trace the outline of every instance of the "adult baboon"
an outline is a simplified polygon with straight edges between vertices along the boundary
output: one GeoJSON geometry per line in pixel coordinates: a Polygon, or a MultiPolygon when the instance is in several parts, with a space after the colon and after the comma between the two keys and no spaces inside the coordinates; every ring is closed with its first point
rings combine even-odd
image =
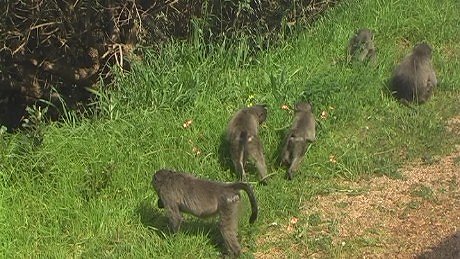
{"type": "Polygon", "coordinates": [[[158,208],[165,208],[167,216],[169,220],[172,231],[176,232],[179,230],[182,219],[181,212],[186,212],[201,218],[212,216],[219,214],[220,216],[219,228],[224,240],[226,246],[232,256],[237,256],[241,253],[241,248],[237,238],[238,222],[238,205],[240,201],[240,196],[239,191],[244,190],[248,195],[252,211],[249,221],[251,224],[257,219],[258,211],[257,202],[252,189],[247,183],[235,182],[237,183],[223,183],[200,179],[188,174],[165,169],[161,169],[154,174],[152,180],[152,185],[158,195],[158,208]]]}
{"type": "Polygon", "coordinates": [[[292,180],[293,174],[299,167],[301,160],[305,153],[309,143],[315,141],[316,137],[315,127],[316,125],[315,118],[312,112],[312,108],[310,104],[306,102],[301,102],[295,105],[295,113],[292,126],[286,136],[281,155],[281,162],[286,165],[289,166],[287,175],[289,180],[292,180]]]}
{"type": "Polygon", "coordinates": [[[404,102],[410,102],[423,103],[427,101],[432,94],[434,88],[437,84],[437,80],[435,72],[431,62],[432,50],[430,46],[426,43],[416,44],[411,53],[405,57],[401,63],[394,69],[390,83],[390,87],[394,96],[404,102]]]}
{"type": "Polygon", "coordinates": [[[247,181],[244,164],[248,158],[252,159],[257,167],[261,182],[265,182],[267,175],[267,171],[263,151],[263,147],[258,135],[258,126],[266,120],[267,112],[266,105],[254,105],[254,106],[240,109],[233,117],[230,121],[227,128],[227,136],[226,136],[230,151],[231,158],[235,169],[239,174],[240,180],[247,181]]]}
{"type": "Polygon", "coordinates": [[[374,38],[371,30],[366,28],[362,28],[355,33],[350,39],[348,44],[347,53],[347,60],[349,63],[352,59],[362,61],[368,60],[374,63],[375,59],[375,53],[376,53],[374,45],[374,38]]]}

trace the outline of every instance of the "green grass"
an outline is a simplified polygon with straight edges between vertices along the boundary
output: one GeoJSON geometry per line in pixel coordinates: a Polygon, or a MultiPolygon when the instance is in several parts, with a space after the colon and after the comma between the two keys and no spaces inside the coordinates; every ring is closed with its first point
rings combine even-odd
{"type": "MultiPolygon", "coordinates": [[[[270,172],[275,174],[268,186],[254,186],[260,207],[260,216],[254,227],[248,224],[249,206],[246,200],[240,217],[240,239],[248,257],[255,252],[267,251],[268,247],[256,245],[257,238],[270,231],[271,222],[286,223],[293,216],[312,224],[330,224],[331,231],[325,235],[310,235],[308,228],[273,247],[283,250],[283,245],[295,244],[337,258],[351,247],[335,247],[330,241],[337,233],[334,222],[325,223],[301,205],[316,195],[331,193],[337,189],[335,179],[353,180],[384,174],[399,178],[397,169],[406,162],[424,157],[450,153],[459,139],[444,129],[446,119],[460,112],[460,76],[459,72],[460,38],[458,31],[460,5],[457,0],[377,1],[345,1],[329,11],[312,26],[275,49],[253,55],[243,39],[240,44],[205,46],[177,42],[162,49],[160,57],[148,48],[143,49],[142,60],[133,65],[133,71],[116,77],[116,87],[110,92],[99,92],[99,111],[86,119],[77,119],[70,114],[66,122],[41,125],[38,130],[41,144],[23,134],[1,134],[0,151],[0,257],[64,257],[195,258],[217,257],[221,250],[219,234],[213,220],[197,220],[189,215],[180,233],[173,235],[167,233],[164,212],[156,208],[156,195],[149,184],[154,171],[164,167],[191,172],[202,177],[224,181],[235,180],[221,149],[222,135],[229,119],[236,110],[249,104],[264,103],[269,104],[269,115],[260,132],[270,172]],[[386,94],[385,85],[393,67],[416,43],[427,40],[434,48],[434,61],[440,83],[432,99],[424,105],[410,109],[399,104],[386,94]],[[275,164],[277,147],[293,115],[279,108],[284,104],[292,105],[301,98],[312,101],[318,122],[318,140],[310,149],[292,183],[284,179],[285,172],[275,164]],[[345,45],[354,31],[362,26],[375,30],[378,62],[375,66],[345,65],[345,45]],[[189,119],[194,120],[188,129],[181,126],[189,119]],[[323,111],[328,113],[327,119],[320,119],[323,111]],[[330,162],[331,155],[336,162],[330,162]]],[[[376,240],[356,240],[352,247],[372,245],[376,240]]],[[[257,180],[256,173],[251,171],[251,181],[257,180]]],[[[293,252],[285,251],[286,256],[297,256],[293,252]]]]}

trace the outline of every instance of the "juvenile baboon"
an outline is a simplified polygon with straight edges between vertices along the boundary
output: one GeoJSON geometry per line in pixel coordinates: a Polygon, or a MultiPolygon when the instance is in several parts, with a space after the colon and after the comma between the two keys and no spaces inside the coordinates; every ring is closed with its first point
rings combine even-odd
{"type": "Polygon", "coordinates": [[[427,101],[432,94],[434,88],[437,84],[437,80],[435,72],[431,62],[432,50],[430,46],[426,43],[416,44],[411,53],[405,57],[401,63],[394,69],[390,83],[390,87],[394,96],[404,102],[410,102],[423,103],[427,101]]]}
{"type": "Polygon", "coordinates": [[[286,165],[289,166],[287,175],[289,180],[292,180],[293,174],[299,167],[301,160],[305,153],[309,143],[315,141],[315,127],[316,125],[315,118],[312,112],[312,108],[310,104],[306,102],[301,102],[295,105],[295,113],[292,126],[286,136],[281,155],[281,162],[286,165]]]}
{"type": "Polygon", "coordinates": [[[371,30],[366,28],[362,28],[355,33],[350,39],[348,44],[347,53],[347,60],[349,63],[352,59],[362,61],[368,60],[374,63],[375,59],[375,55],[374,38],[371,30]]]}
{"type": "Polygon", "coordinates": [[[154,174],[152,180],[152,185],[158,195],[158,208],[166,208],[166,213],[169,220],[170,226],[173,232],[178,232],[182,219],[181,212],[189,213],[201,218],[212,216],[219,214],[220,216],[219,228],[224,240],[226,246],[232,256],[239,256],[241,248],[237,238],[238,222],[238,205],[240,201],[240,196],[239,191],[243,190],[247,192],[251,206],[252,212],[249,221],[251,224],[257,219],[258,211],[257,202],[252,189],[247,183],[235,182],[237,183],[223,183],[200,179],[188,174],[165,169],[161,169],[154,174]]]}
{"type": "Polygon", "coordinates": [[[241,109],[233,117],[230,121],[227,128],[227,136],[226,136],[230,151],[231,159],[235,169],[239,174],[240,180],[247,181],[244,165],[248,157],[249,158],[254,161],[259,173],[260,179],[261,182],[265,183],[267,172],[263,151],[263,147],[258,135],[258,126],[266,120],[267,110],[265,105],[254,105],[254,106],[241,109]]]}

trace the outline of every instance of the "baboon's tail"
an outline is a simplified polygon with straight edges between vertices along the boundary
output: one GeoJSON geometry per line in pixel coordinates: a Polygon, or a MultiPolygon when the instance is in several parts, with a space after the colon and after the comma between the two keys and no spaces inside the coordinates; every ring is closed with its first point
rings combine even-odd
{"type": "Polygon", "coordinates": [[[247,131],[243,131],[240,133],[240,137],[239,139],[240,143],[239,148],[240,146],[239,155],[239,161],[243,161],[244,157],[244,153],[247,146],[248,140],[248,133],[247,131]]]}
{"type": "Polygon", "coordinates": [[[258,213],[258,204],[251,186],[249,184],[241,182],[236,182],[238,183],[233,183],[232,186],[235,190],[243,190],[247,193],[251,206],[252,213],[251,214],[249,221],[251,224],[257,219],[258,213]]]}
{"type": "Polygon", "coordinates": [[[240,169],[240,179],[246,181],[246,177],[244,167],[244,156],[247,148],[247,144],[249,140],[248,132],[246,131],[242,131],[240,134],[239,138],[238,153],[238,162],[240,169]]]}

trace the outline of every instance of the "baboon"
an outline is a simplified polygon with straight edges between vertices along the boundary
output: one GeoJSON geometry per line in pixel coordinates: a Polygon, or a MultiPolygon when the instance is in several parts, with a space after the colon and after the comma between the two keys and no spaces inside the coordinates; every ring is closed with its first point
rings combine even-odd
{"type": "Polygon", "coordinates": [[[241,253],[241,248],[237,238],[238,222],[238,205],[240,201],[240,196],[239,191],[244,190],[248,195],[252,211],[249,221],[251,224],[257,219],[258,211],[258,205],[252,189],[249,184],[240,182],[232,183],[223,183],[196,178],[196,177],[189,174],[165,169],[161,169],[154,174],[152,180],[152,185],[158,196],[158,208],[166,208],[166,213],[169,220],[170,227],[174,233],[179,230],[182,220],[181,211],[202,218],[213,216],[219,213],[220,217],[219,228],[224,240],[226,246],[229,251],[231,256],[237,256],[241,253]]]}
{"type": "Polygon", "coordinates": [[[434,88],[437,84],[437,80],[435,72],[431,62],[432,50],[428,44],[424,43],[419,43],[413,48],[412,53],[405,57],[401,63],[394,69],[390,83],[390,87],[394,96],[404,103],[414,101],[419,104],[426,102],[432,94],[434,88]]]}
{"type": "Polygon", "coordinates": [[[227,128],[227,136],[226,136],[230,151],[231,159],[235,169],[239,173],[240,180],[247,181],[244,165],[248,157],[249,158],[254,161],[258,171],[261,183],[266,183],[267,171],[263,151],[263,147],[258,135],[258,126],[266,120],[267,112],[266,105],[254,105],[254,106],[240,109],[233,117],[230,121],[227,128]]]}
{"type": "Polygon", "coordinates": [[[286,136],[281,155],[281,162],[286,165],[289,166],[287,174],[289,180],[292,180],[293,174],[298,168],[303,157],[310,142],[314,142],[316,138],[315,126],[316,126],[315,118],[312,112],[312,108],[310,104],[306,102],[301,102],[295,105],[295,113],[292,126],[286,136]]]}
{"type": "Polygon", "coordinates": [[[374,45],[374,38],[372,32],[366,28],[362,28],[355,33],[350,39],[348,44],[347,53],[347,60],[349,63],[352,59],[357,60],[362,62],[363,61],[368,60],[375,63],[375,57],[376,53],[374,45]]]}

